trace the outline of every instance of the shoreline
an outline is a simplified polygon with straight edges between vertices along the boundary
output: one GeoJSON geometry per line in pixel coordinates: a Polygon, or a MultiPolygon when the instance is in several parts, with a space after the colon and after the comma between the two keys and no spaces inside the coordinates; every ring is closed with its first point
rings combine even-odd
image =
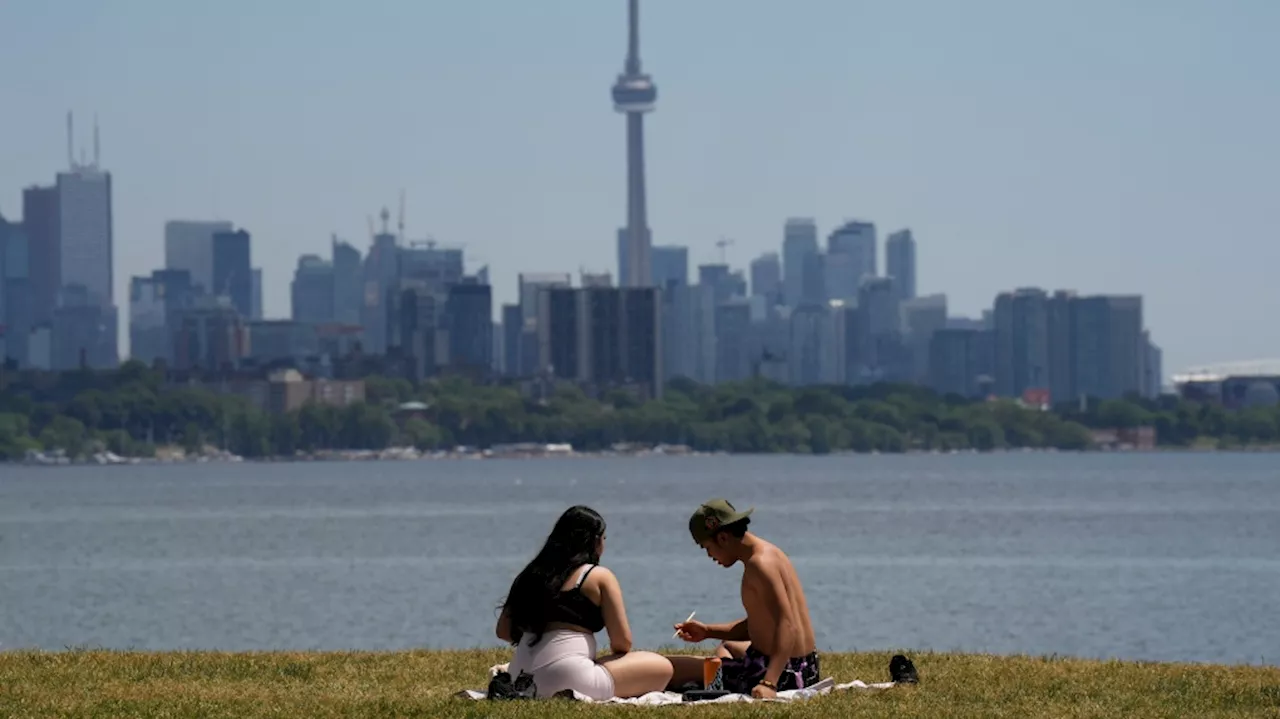
{"type": "Polygon", "coordinates": [[[863,457],[902,457],[926,455],[1023,454],[1268,454],[1280,452],[1280,445],[1232,446],[1228,448],[1203,444],[1191,446],[1156,446],[1152,448],[1106,448],[1071,450],[1051,448],[961,449],[909,449],[902,452],[857,452],[849,449],[826,453],[746,452],[701,452],[686,445],[630,446],[626,448],[595,450],[576,450],[567,445],[547,445],[547,449],[529,448],[508,448],[433,450],[421,450],[406,446],[390,446],[386,449],[326,449],[315,452],[271,457],[248,458],[219,449],[207,448],[204,453],[189,457],[179,448],[159,448],[156,457],[126,457],[108,452],[99,452],[77,458],[70,458],[57,450],[31,451],[23,458],[1,463],[29,467],[137,466],[141,464],[220,464],[241,463],[264,464],[325,462],[372,462],[479,461],[483,459],[639,459],[681,457],[863,457]]]}
{"type": "Polygon", "coordinates": [[[681,457],[703,458],[741,456],[843,457],[886,456],[1041,454],[1267,454],[1280,452],[1280,445],[1241,446],[1224,448],[1204,444],[1190,447],[1169,446],[1149,448],[1101,448],[1081,450],[1062,450],[1054,448],[1010,448],[984,451],[975,449],[953,450],[928,450],[912,449],[899,452],[862,452],[844,450],[820,454],[813,453],[698,451],[683,445],[668,445],[601,450],[576,450],[566,445],[546,445],[547,449],[525,448],[517,449],[503,448],[420,451],[412,447],[391,447],[381,450],[321,450],[314,452],[256,458],[247,458],[222,450],[207,448],[203,454],[188,457],[178,448],[160,448],[156,457],[126,457],[107,452],[99,452],[83,457],[71,458],[57,451],[30,451],[25,458],[0,463],[32,467],[171,465],[248,463],[259,464],[330,462],[370,462],[582,459],[635,459],[681,457]]]}
{"type": "MultiPolygon", "coordinates": [[[[417,656],[445,656],[454,657],[497,656],[504,663],[510,660],[514,648],[506,646],[448,647],[425,646],[410,648],[373,649],[357,648],[300,649],[295,648],[247,649],[210,649],[206,648],[166,649],[111,648],[89,645],[69,645],[56,649],[0,645],[0,664],[16,656],[50,656],[95,655],[109,657],[148,657],[153,658],[176,657],[312,657],[320,659],[331,658],[417,656]]],[[[1260,656],[1258,661],[1236,661],[1182,660],[1111,656],[1107,657],[1052,653],[1013,653],[1005,654],[962,651],[946,651],[920,648],[884,647],[854,650],[816,650],[820,658],[873,657],[883,655],[886,659],[900,653],[912,658],[919,657],[1025,661],[1089,664],[1117,664],[1150,667],[1180,667],[1184,668],[1261,670],[1280,672],[1280,664],[1260,656]]],[[[708,640],[700,645],[662,644],[656,647],[635,647],[632,651],[645,651],[668,655],[713,656],[715,642],[708,640]]],[[[599,647],[597,658],[611,656],[606,641],[599,647]]]]}

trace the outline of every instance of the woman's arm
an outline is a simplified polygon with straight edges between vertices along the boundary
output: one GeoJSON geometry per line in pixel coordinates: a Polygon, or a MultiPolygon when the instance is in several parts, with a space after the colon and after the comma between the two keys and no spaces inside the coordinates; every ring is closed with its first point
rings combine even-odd
{"type": "Polygon", "coordinates": [[[498,619],[495,631],[497,637],[509,643],[512,641],[509,612],[505,606],[498,619]]]}
{"type": "Polygon", "coordinates": [[[597,567],[590,576],[599,582],[601,591],[601,607],[610,644],[611,651],[616,654],[622,654],[630,651],[632,647],[632,636],[627,619],[620,585],[615,575],[609,570],[603,567],[597,567]]]}

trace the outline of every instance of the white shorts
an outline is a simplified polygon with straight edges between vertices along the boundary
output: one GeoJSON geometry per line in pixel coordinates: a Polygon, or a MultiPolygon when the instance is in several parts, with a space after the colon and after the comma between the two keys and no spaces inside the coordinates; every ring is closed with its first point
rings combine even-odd
{"type": "Polygon", "coordinates": [[[524,634],[507,669],[514,680],[523,671],[533,676],[539,698],[547,698],[564,689],[572,689],[596,701],[614,697],[614,680],[604,665],[595,662],[597,648],[595,635],[577,631],[558,629],[545,632],[534,647],[527,646],[533,636],[524,634]]]}

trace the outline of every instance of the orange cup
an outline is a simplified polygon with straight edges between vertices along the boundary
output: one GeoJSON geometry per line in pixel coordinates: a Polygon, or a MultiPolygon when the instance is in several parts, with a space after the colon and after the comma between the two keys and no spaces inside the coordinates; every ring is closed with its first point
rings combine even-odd
{"type": "Polygon", "coordinates": [[[703,669],[703,683],[704,689],[711,689],[717,679],[721,669],[721,659],[718,657],[709,657],[704,660],[703,669]]]}

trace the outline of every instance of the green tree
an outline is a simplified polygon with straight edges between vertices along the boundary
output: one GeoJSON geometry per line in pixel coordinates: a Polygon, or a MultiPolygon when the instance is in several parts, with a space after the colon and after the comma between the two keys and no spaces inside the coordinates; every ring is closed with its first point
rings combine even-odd
{"type": "Polygon", "coordinates": [[[1091,431],[1083,425],[1076,422],[1067,421],[1055,423],[1047,437],[1048,446],[1063,450],[1075,451],[1089,449],[1093,444],[1093,439],[1091,431]]]}
{"type": "Polygon", "coordinates": [[[28,450],[39,448],[39,444],[30,437],[30,424],[28,418],[22,414],[10,413],[0,413],[0,461],[10,461],[23,458],[28,450]]]}
{"type": "Polygon", "coordinates": [[[406,441],[419,450],[428,451],[439,449],[443,446],[444,436],[438,427],[420,418],[412,418],[406,422],[403,432],[403,436],[406,441]]]}
{"type": "Polygon", "coordinates": [[[86,450],[87,430],[82,422],[72,417],[65,415],[57,415],[42,431],[39,438],[41,443],[47,450],[60,449],[66,452],[68,456],[75,457],[82,456],[86,450]]]}
{"type": "Polygon", "coordinates": [[[270,417],[270,443],[271,453],[277,456],[292,456],[302,447],[302,432],[298,412],[289,412],[284,414],[277,415],[270,417]]]}
{"type": "Polygon", "coordinates": [[[975,422],[967,427],[967,443],[975,449],[982,451],[990,451],[1005,448],[1005,436],[1004,431],[998,423],[989,419],[984,419],[975,422]]]}

